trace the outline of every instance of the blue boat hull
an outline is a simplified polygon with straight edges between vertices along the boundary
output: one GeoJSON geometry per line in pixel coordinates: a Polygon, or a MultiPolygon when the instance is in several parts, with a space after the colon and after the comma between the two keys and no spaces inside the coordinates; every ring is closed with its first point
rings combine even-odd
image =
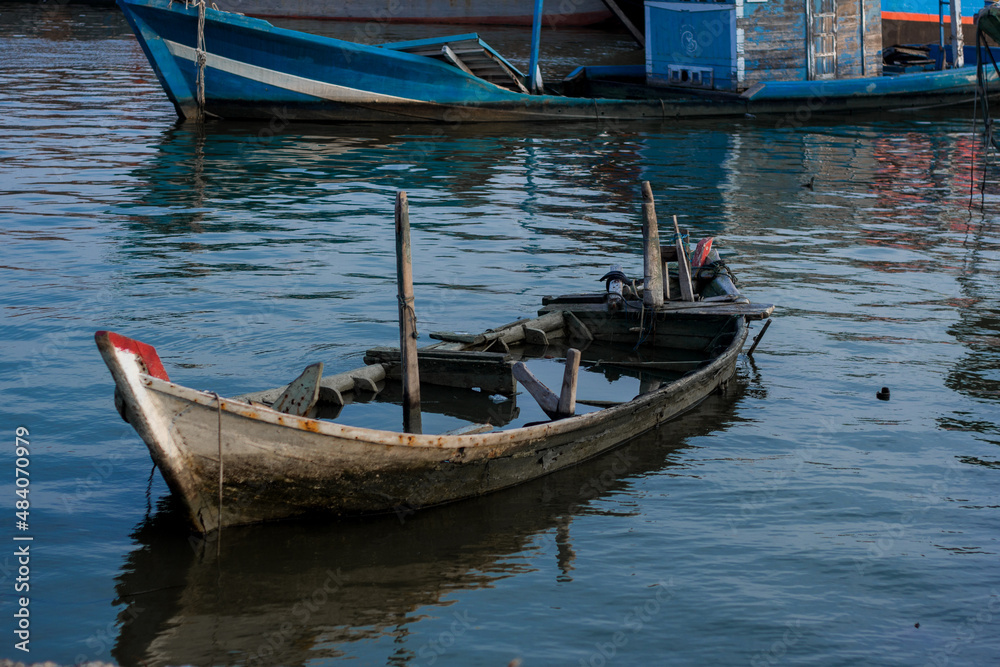
{"type": "MultiPolygon", "coordinates": [[[[394,49],[360,44],[278,28],[264,21],[208,8],[204,30],[205,60],[204,72],[205,116],[229,119],[279,119],[295,121],[434,122],[438,123],[615,120],[735,116],[749,114],[805,114],[874,111],[956,104],[972,100],[975,89],[975,68],[874,78],[833,81],[779,82],[758,85],[742,94],[716,93],[644,85],[642,68],[581,68],[560,85],[562,95],[533,95],[504,88],[440,60],[394,49]]],[[[164,0],[118,0],[159,80],[182,119],[197,118],[198,105],[196,101],[198,10],[164,0]]]]}

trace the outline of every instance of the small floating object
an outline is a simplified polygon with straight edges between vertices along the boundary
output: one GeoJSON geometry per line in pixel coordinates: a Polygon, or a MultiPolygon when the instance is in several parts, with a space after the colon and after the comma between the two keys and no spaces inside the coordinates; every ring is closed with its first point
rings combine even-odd
{"type": "Polygon", "coordinates": [[[882,387],[881,390],[876,393],[876,397],[880,400],[887,401],[890,399],[890,389],[887,387],[882,387]]]}
{"type": "Polygon", "coordinates": [[[812,176],[808,182],[802,184],[801,187],[806,188],[812,190],[814,189],[815,176],[812,176]]]}

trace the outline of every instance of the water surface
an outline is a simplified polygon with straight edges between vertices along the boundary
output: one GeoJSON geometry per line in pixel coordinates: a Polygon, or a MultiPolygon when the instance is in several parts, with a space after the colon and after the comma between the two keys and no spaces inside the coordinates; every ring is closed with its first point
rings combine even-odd
{"type": "MultiPolygon", "coordinates": [[[[906,116],[776,127],[774,121],[603,126],[318,126],[281,123],[181,126],[118,13],[70,6],[4,5],[0,10],[0,218],[5,343],[0,350],[4,428],[27,427],[31,435],[31,656],[6,645],[3,656],[65,663],[102,658],[126,665],[334,665],[501,665],[520,656],[526,665],[681,664],[984,665],[1000,656],[1000,501],[998,200],[987,193],[984,209],[967,207],[974,148],[967,111],[948,117],[906,116]],[[229,394],[280,385],[317,360],[332,374],[355,367],[367,347],[397,344],[392,210],[396,191],[409,193],[419,331],[482,329],[534,313],[543,295],[592,289],[611,263],[641,275],[639,182],[651,181],[662,220],[675,213],[694,238],[713,234],[749,296],[778,304],[774,324],[727,394],[714,397],[691,415],[585,466],[491,497],[408,516],[361,522],[288,523],[226,531],[221,546],[192,539],[140,440],[113,410],[111,379],[92,342],[96,329],[112,329],[156,345],[172,379],[229,394]],[[892,389],[888,403],[874,397],[882,385],[892,389]]],[[[12,555],[0,560],[4,610],[14,610],[12,555]]],[[[5,494],[14,513],[13,479],[5,494]]]]}

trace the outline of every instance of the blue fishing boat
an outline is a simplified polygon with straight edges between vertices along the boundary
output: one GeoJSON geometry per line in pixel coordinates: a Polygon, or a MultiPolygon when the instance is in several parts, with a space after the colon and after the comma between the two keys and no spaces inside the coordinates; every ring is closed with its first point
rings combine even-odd
{"type": "Polygon", "coordinates": [[[183,119],[281,119],[309,121],[424,122],[568,121],[722,117],[775,114],[802,119],[824,113],[872,112],[971,103],[977,89],[974,66],[882,77],[881,40],[877,0],[869,0],[831,12],[832,0],[799,0],[805,11],[796,12],[789,0],[777,14],[767,3],[665,2],[646,0],[645,65],[579,67],[561,81],[542,81],[538,58],[542,0],[537,0],[528,77],[474,33],[373,46],[279,28],[263,20],[169,0],[118,0],[166,93],[183,119]],[[861,29],[837,31],[837,23],[851,18],[861,29]]]}

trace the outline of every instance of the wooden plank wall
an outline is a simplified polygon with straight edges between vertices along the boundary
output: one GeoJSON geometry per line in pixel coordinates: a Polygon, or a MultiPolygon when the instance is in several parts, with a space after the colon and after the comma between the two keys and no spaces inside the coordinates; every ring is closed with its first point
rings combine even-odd
{"type": "Polygon", "coordinates": [[[865,6],[866,36],[865,34],[866,70],[863,76],[881,76],[883,60],[883,38],[881,14],[881,0],[864,0],[865,6]]]}
{"type": "MultiPolygon", "coordinates": [[[[737,1],[737,28],[742,31],[745,76],[739,88],[745,89],[761,81],[772,80],[808,80],[807,3],[817,0],[767,0],[763,2],[737,1]]],[[[836,0],[837,18],[837,78],[850,78],[880,75],[882,70],[881,0],[836,0]],[[864,68],[862,72],[860,8],[865,7],[865,33],[863,41],[865,47],[864,68]]]]}
{"type": "Polygon", "coordinates": [[[805,0],[768,0],[764,2],[737,2],[737,27],[743,31],[743,49],[745,76],[741,88],[747,88],[761,81],[772,80],[803,80],[807,79],[806,40],[807,27],[806,23],[805,0]],[[739,19],[739,5],[742,5],[743,17],[739,19]]]}
{"type": "Polygon", "coordinates": [[[865,76],[876,76],[881,74],[882,50],[881,37],[881,2],[873,2],[869,0],[837,0],[837,78],[853,78],[865,76]],[[865,48],[864,71],[862,67],[861,46],[862,42],[861,9],[863,5],[865,14],[864,25],[865,33],[863,41],[865,48]]]}

